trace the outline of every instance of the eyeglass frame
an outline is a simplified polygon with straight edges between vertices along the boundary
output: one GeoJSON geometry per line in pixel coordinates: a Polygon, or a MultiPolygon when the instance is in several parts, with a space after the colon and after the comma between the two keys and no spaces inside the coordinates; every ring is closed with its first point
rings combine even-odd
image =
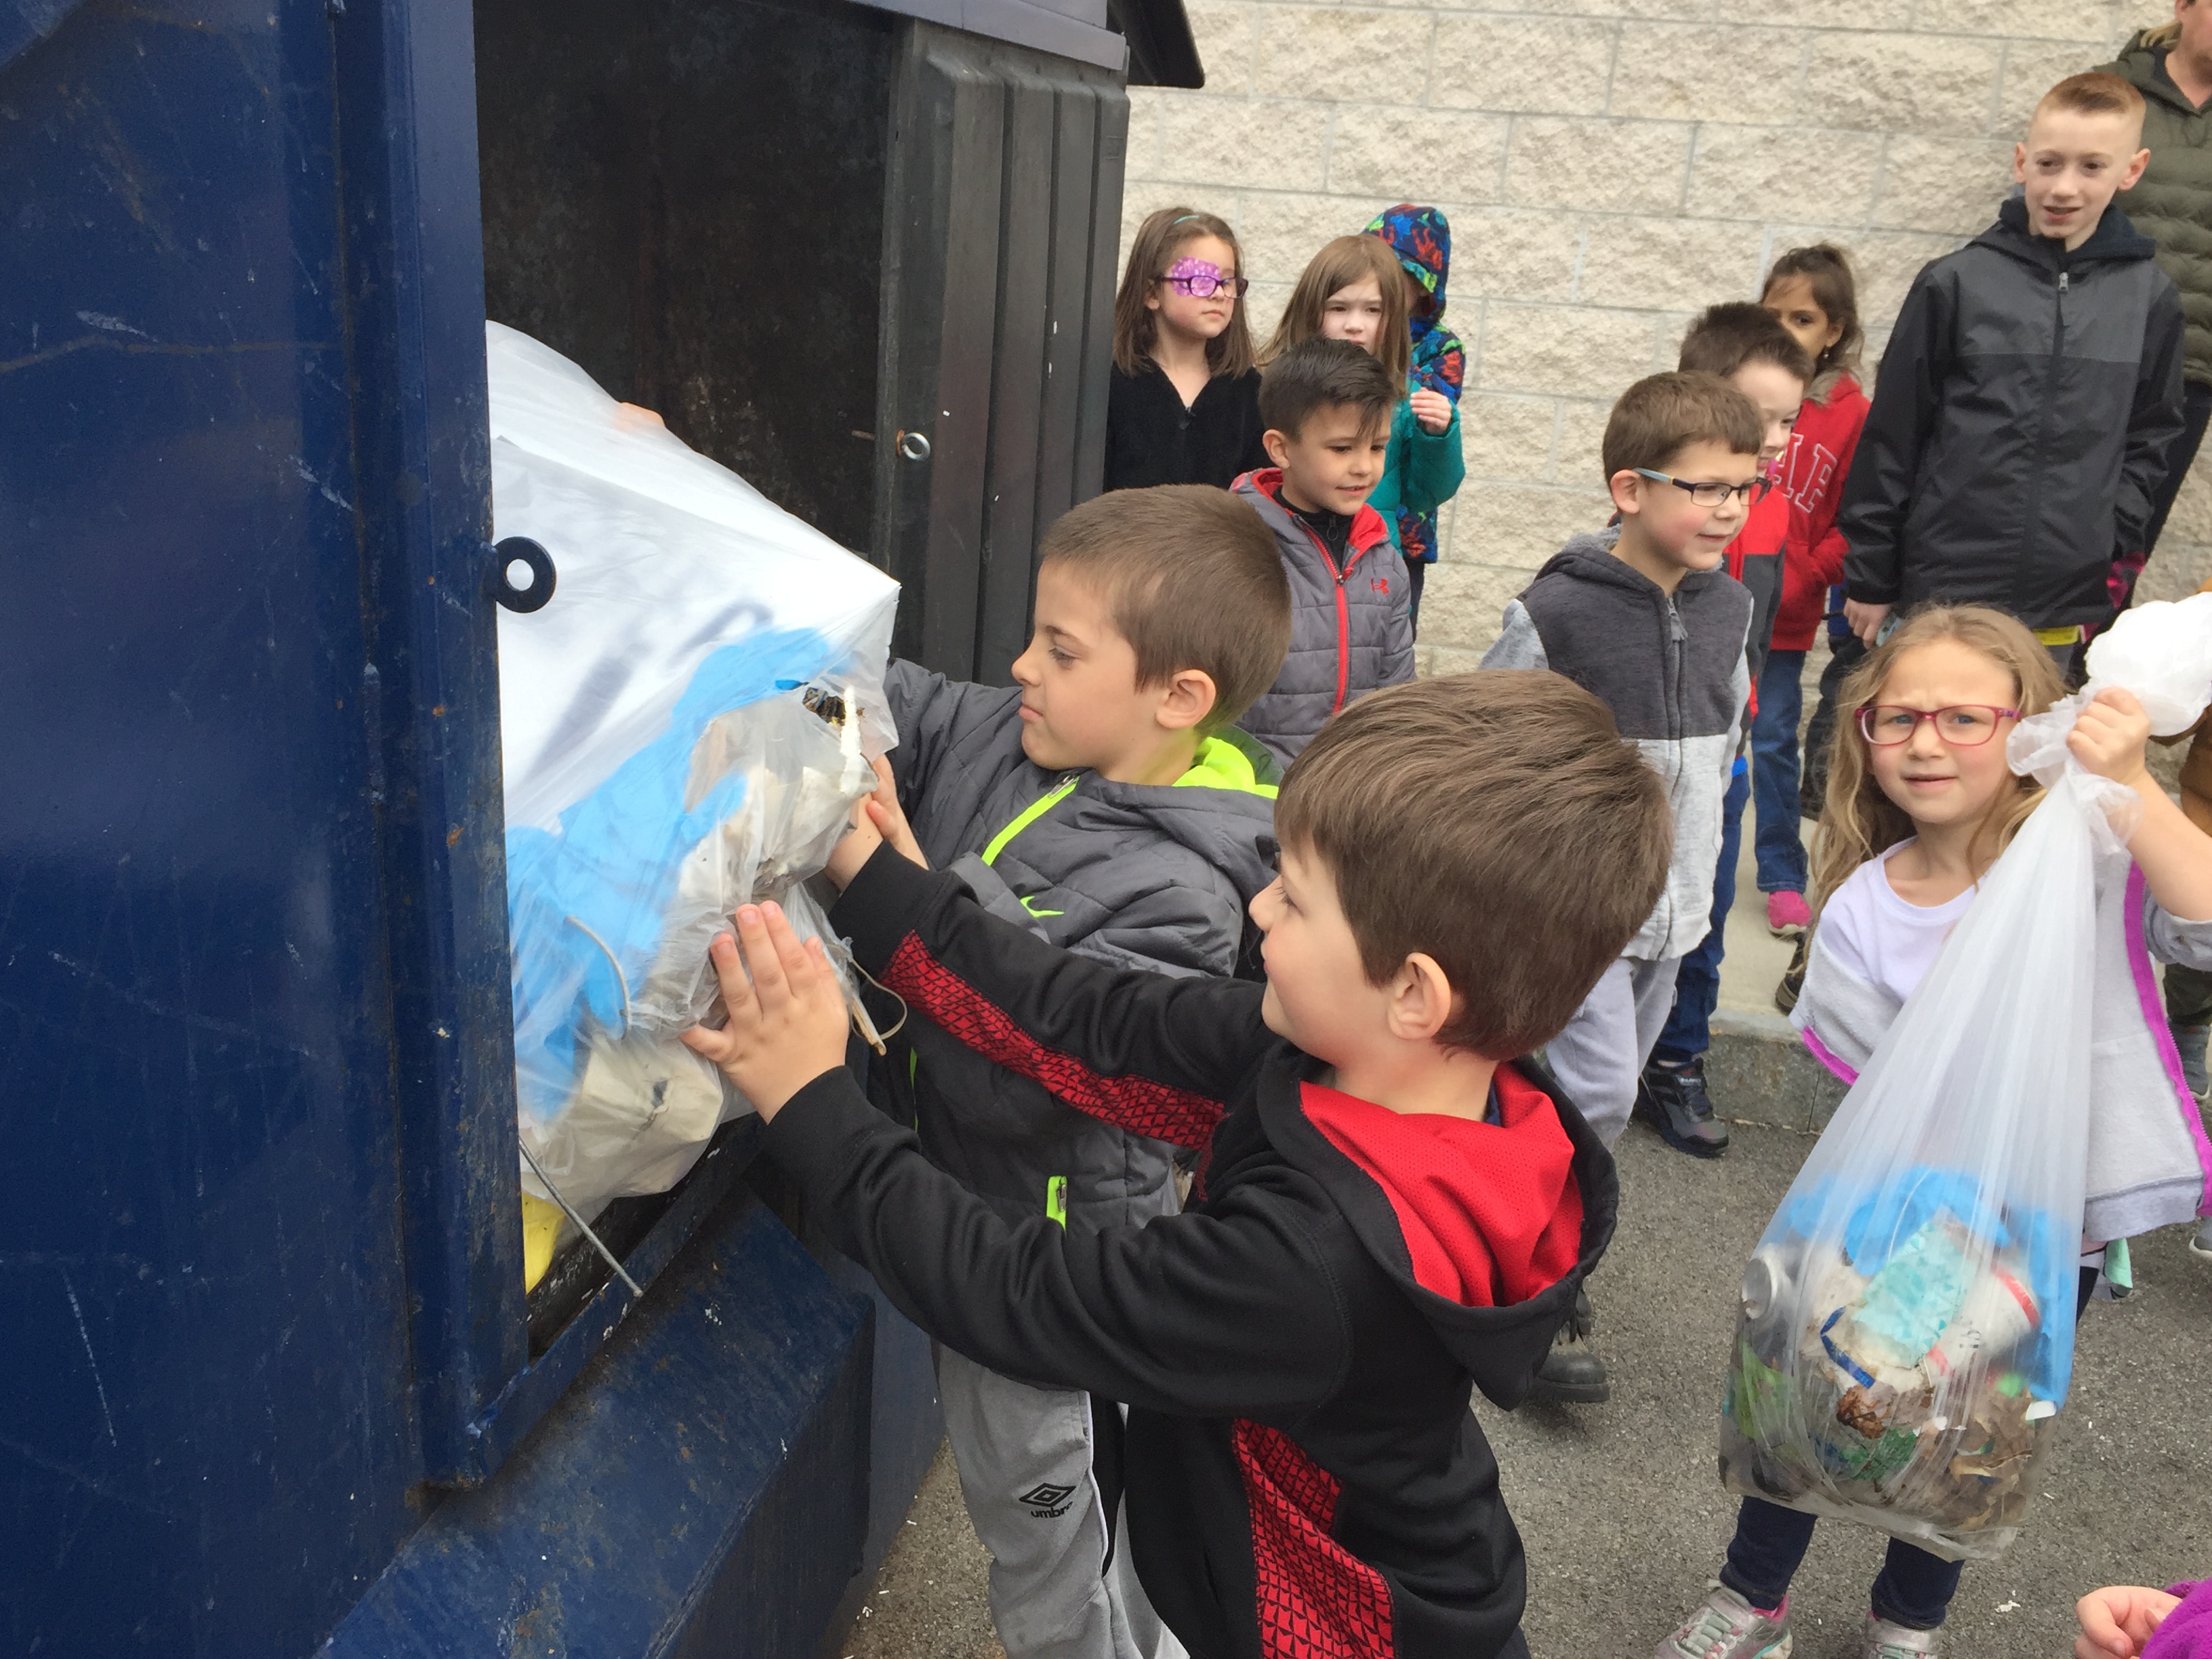
{"type": "Polygon", "coordinates": [[[1690,481],[1643,467],[1629,469],[1638,476],[1673,485],[1688,493],[1697,505],[1716,509],[1726,504],[1727,493],[1742,496],[1747,507],[1764,499],[1775,481],[1764,474],[1741,484],[1729,484],[1717,480],[1690,481]],[[1716,489],[1727,492],[1718,501],[1705,502],[1696,501],[1698,490],[1716,489]]]}
{"type": "Polygon", "coordinates": [[[1245,296],[1250,286],[1249,279],[1241,276],[1228,277],[1218,276],[1209,278],[1195,274],[1181,276],[1162,274],[1155,280],[1168,284],[1188,297],[1212,297],[1224,289],[1231,290],[1231,298],[1242,300],[1245,296]],[[1209,294],[1199,295],[1189,285],[1201,280],[1212,282],[1214,288],[1209,294]]]}
{"type": "Polygon", "coordinates": [[[2002,706],[1972,704],[1948,705],[1932,710],[1915,710],[1905,705],[1869,703],[1862,705],[1854,712],[1854,720],[1863,740],[1871,746],[1891,747],[1909,744],[1917,734],[1923,720],[1929,722],[1940,741],[1953,748],[1978,748],[1985,746],[1995,735],[1997,725],[2003,718],[2021,719],[2019,709],[2002,706]],[[1992,716],[1989,735],[1972,742],[1960,742],[1945,734],[1934,722],[1942,714],[1960,710],[1980,710],[1992,716]],[[1876,738],[1869,729],[1869,720],[1881,708],[1913,714],[1913,725],[1903,736],[1886,742],[1876,738]]]}

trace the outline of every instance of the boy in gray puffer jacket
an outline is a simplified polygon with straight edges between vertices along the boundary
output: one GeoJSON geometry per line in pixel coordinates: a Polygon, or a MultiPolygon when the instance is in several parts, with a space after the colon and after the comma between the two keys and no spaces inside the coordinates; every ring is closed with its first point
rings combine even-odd
{"type": "Polygon", "coordinates": [[[1411,592],[1404,562],[1381,515],[1365,503],[1382,478],[1400,390],[1376,357],[1351,342],[1316,337],[1285,351],[1266,367],[1259,401],[1266,447],[1276,465],[1243,475],[1231,488],[1255,510],[1278,544],[1292,597],[1292,631],[1289,649],[1275,683],[1245,713],[1241,722],[1287,766],[1333,714],[1368,692],[1413,678],[1411,592]]]}
{"type": "MultiPolygon", "coordinates": [[[[900,804],[930,865],[959,873],[987,908],[1079,955],[1173,975],[1232,975],[1239,964],[1248,902],[1272,880],[1273,765],[1266,750],[1229,725],[1277,675],[1290,631],[1290,595],[1273,536],[1228,493],[1205,486],[1169,486],[1101,495],[1061,518],[1042,544],[1032,642],[1013,665],[1013,688],[957,684],[900,661],[885,680],[899,740],[889,760],[900,804]]],[[[1145,1646],[1149,1614],[1102,1571],[1112,1519],[1091,1466],[1098,1422],[1088,1395],[1030,1386],[941,1349],[939,1392],[970,1517],[991,1553],[993,1616],[1010,1659],[1129,1659],[1145,1646]]],[[[915,1017],[886,1068],[895,1114],[912,1120],[929,1158],[1017,1223],[1042,1211],[1069,1228],[1139,1224],[1176,1209],[1170,1148],[1103,1122],[969,1048],[959,1033],[915,1017]]]]}

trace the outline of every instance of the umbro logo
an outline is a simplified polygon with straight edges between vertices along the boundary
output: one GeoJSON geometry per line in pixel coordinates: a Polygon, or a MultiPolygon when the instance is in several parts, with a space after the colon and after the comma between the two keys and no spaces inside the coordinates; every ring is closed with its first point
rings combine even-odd
{"type": "Polygon", "coordinates": [[[1017,1501],[1030,1509],[1035,1518],[1056,1518],[1066,1511],[1068,1499],[1076,1489],[1073,1486],[1046,1482],[1037,1486],[1018,1498],[1017,1501]]]}

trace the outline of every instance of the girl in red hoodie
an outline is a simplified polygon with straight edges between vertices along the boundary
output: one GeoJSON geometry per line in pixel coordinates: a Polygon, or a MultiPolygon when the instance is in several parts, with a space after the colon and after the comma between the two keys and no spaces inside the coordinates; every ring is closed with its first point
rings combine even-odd
{"type": "MultiPolygon", "coordinates": [[[[1782,459],[1782,491],[1789,499],[1782,594],[1769,653],[1759,679],[1752,739],[1758,885],[1765,896],[1770,932],[1801,940],[1801,961],[1791,974],[1802,978],[1802,939],[1811,919],[1804,896],[1808,865],[1799,828],[1801,683],[1805,657],[1825,615],[1841,607],[1830,602],[1830,589],[1840,581],[1846,545],[1833,520],[1869,404],[1855,376],[1863,341],[1851,270],[1842,250],[1826,243],[1790,249],[1778,258],[1768,275],[1760,303],[1788,328],[1814,361],[1815,379],[1782,459]]],[[[1825,744],[1833,724],[1832,686],[1863,652],[1831,627],[1836,664],[1822,678],[1822,703],[1807,741],[1812,769],[1825,775],[1825,744]]]]}

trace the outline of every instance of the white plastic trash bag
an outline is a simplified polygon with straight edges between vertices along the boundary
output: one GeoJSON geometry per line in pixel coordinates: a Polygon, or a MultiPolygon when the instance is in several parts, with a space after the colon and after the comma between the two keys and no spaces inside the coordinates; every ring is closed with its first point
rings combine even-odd
{"type": "Polygon", "coordinates": [[[530,537],[548,550],[557,574],[552,599],[537,612],[499,616],[502,748],[520,1134],[546,1181],[524,1168],[525,1191],[565,1200],[588,1219],[614,1197],[665,1190],[689,1170],[720,1121],[749,1108],[677,1036],[707,1014],[716,993],[705,948],[739,902],[775,896],[804,927],[821,924],[797,882],[818,869],[874,778],[867,762],[893,742],[881,689],[897,586],[635,410],[625,410],[568,360],[519,331],[487,324],[495,534],[530,537]]]}
{"type": "Polygon", "coordinates": [[[2212,595],[2129,611],[2090,649],[2086,690],[2014,728],[2007,758],[2048,789],[1877,1048],[1771,1221],[1747,1268],[1720,1436],[1723,1478],[1732,1490],[1811,1512],[1858,1520],[1952,1560],[2001,1555],[2029,1509],[2069,1382],[2089,1127],[2091,1044],[2098,877],[2114,878],[2141,808],[2134,792],[2083,771],[2064,748],[2076,714],[2098,690],[2120,685],[2141,698],[2161,736],[2193,726],[2212,693],[2212,595]]]}

